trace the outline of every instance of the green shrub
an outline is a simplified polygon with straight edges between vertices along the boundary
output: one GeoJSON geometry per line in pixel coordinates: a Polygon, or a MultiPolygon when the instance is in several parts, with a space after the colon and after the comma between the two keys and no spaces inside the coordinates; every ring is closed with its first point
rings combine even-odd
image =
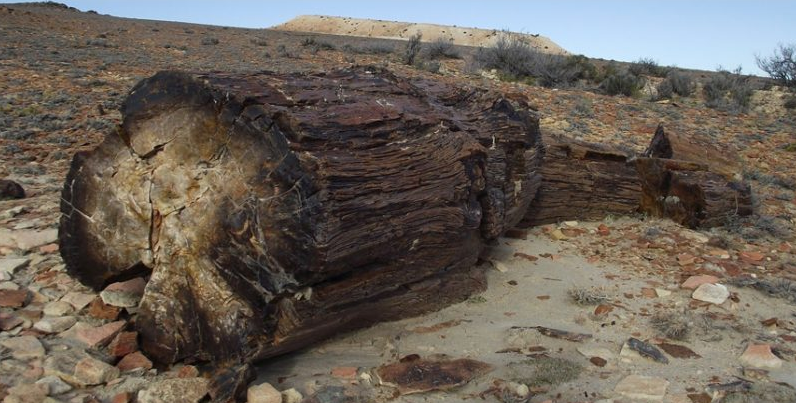
{"type": "Polygon", "coordinates": [[[714,74],[710,78],[703,86],[703,93],[707,107],[725,110],[736,112],[746,110],[749,106],[754,89],[751,84],[748,76],[742,76],[740,67],[732,72],[726,70],[720,69],[714,74]]]}
{"type": "Polygon", "coordinates": [[[613,95],[636,96],[644,85],[644,80],[628,71],[621,70],[609,72],[600,84],[600,89],[609,95],[613,95]]]}
{"type": "Polygon", "coordinates": [[[599,71],[596,65],[594,65],[585,55],[571,55],[566,58],[565,65],[570,69],[574,70],[576,79],[591,81],[596,81],[599,77],[599,71]]]}
{"type": "Polygon", "coordinates": [[[675,94],[680,96],[687,97],[693,93],[695,86],[693,80],[687,75],[676,70],[672,69],[668,73],[666,78],[657,86],[658,99],[663,99],[670,98],[675,94]]]}
{"type": "Polygon", "coordinates": [[[402,58],[402,62],[407,65],[411,65],[415,64],[415,62],[422,49],[422,34],[419,32],[410,37],[403,51],[402,58]]]}
{"type": "Polygon", "coordinates": [[[427,44],[425,53],[427,58],[436,60],[437,59],[447,58],[452,59],[458,59],[460,56],[453,43],[449,40],[440,37],[432,42],[427,44]]]}
{"type": "Polygon", "coordinates": [[[503,33],[498,38],[494,46],[487,48],[480,48],[474,59],[481,67],[498,70],[499,77],[507,80],[528,82],[529,78],[540,85],[548,87],[565,87],[575,82],[578,78],[578,63],[568,62],[566,57],[538,52],[531,47],[521,36],[509,33],[503,33]]]}
{"type": "Polygon", "coordinates": [[[631,64],[628,69],[630,73],[634,75],[639,76],[645,75],[659,77],[666,77],[669,70],[668,68],[657,65],[659,64],[654,59],[648,58],[640,58],[639,60],[631,64]]]}

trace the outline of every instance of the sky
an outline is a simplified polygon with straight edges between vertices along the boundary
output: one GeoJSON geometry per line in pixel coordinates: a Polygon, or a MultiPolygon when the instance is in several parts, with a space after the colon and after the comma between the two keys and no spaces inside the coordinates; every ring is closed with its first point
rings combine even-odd
{"type": "Polygon", "coordinates": [[[796,44],[796,0],[634,0],[552,0],[542,1],[480,0],[278,0],[274,1],[234,0],[141,0],[133,1],[111,0],[64,0],[66,4],[84,11],[91,10],[115,16],[253,28],[267,28],[303,14],[314,14],[442,24],[491,29],[503,29],[546,36],[570,52],[591,57],[627,61],[650,58],[663,65],[712,70],[721,67],[732,69],[741,66],[745,73],[764,75],[755,65],[755,55],[769,56],[779,44],[796,44]]]}

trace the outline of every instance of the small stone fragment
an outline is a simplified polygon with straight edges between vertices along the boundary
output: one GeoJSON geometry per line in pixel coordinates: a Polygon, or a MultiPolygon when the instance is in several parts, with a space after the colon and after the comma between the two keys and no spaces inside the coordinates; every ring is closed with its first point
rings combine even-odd
{"type": "Polygon", "coordinates": [[[137,306],[140,300],[143,295],[146,284],[144,279],[139,277],[131,280],[111,284],[100,293],[100,296],[105,304],[117,307],[133,307],[137,306]]]}
{"type": "Polygon", "coordinates": [[[740,362],[745,365],[758,368],[778,368],[782,366],[782,360],[771,352],[771,346],[767,344],[750,344],[739,358],[740,362]]]}
{"type": "Polygon", "coordinates": [[[95,295],[84,293],[76,292],[72,291],[74,292],[69,292],[61,298],[61,300],[71,304],[75,309],[75,310],[79,312],[95,299],[95,295]]]}
{"type": "Polygon", "coordinates": [[[58,376],[49,375],[35,382],[38,384],[42,384],[47,385],[48,389],[48,395],[53,396],[65,393],[70,391],[73,389],[72,386],[62,380],[58,376]]]}
{"type": "Polygon", "coordinates": [[[13,234],[17,248],[24,250],[28,250],[47,244],[53,243],[57,241],[57,236],[58,232],[57,229],[48,229],[41,231],[33,230],[15,231],[13,234]]]}
{"type": "Polygon", "coordinates": [[[577,333],[556,329],[549,328],[541,326],[535,326],[531,327],[523,326],[513,326],[512,329],[535,329],[540,333],[546,336],[554,338],[561,339],[574,342],[581,342],[585,340],[590,339],[593,335],[587,334],[577,333]]]}
{"type": "Polygon", "coordinates": [[[113,396],[111,403],[129,403],[133,401],[133,399],[134,395],[130,392],[122,392],[113,396]]]}
{"type": "Polygon", "coordinates": [[[11,289],[0,289],[0,307],[7,307],[16,308],[24,306],[29,300],[30,294],[27,289],[9,290],[11,289]]]}
{"type": "Polygon", "coordinates": [[[14,181],[6,179],[2,179],[0,182],[0,200],[5,200],[20,199],[25,198],[25,192],[22,186],[18,183],[14,181]]]}
{"type": "Polygon", "coordinates": [[[418,359],[413,361],[390,364],[379,367],[376,372],[381,383],[395,385],[401,394],[419,393],[434,390],[449,390],[465,384],[477,377],[491,371],[492,367],[485,363],[469,359],[443,360],[436,360],[418,359]]]}
{"type": "Polygon", "coordinates": [[[52,316],[63,316],[68,315],[74,312],[74,307],[67,302],[63,301],[54,301],[49,303],[44,307],[43,312],[45,315],[52,316]]]}
{"type": "Polygon", "coordinates": [[[44,384],[35,383],[31,384],[21,384],[11,387],[7,391],[9,396],[2,402],[6,403],[9,402],[30,403],[43,402],[46,398],[48,394],[48,386],[44,384]]]}
{"type": "Polygon", "coordinates": [[[657,297],[662,298],[664,298],[670,296],[672,293],[672,291],[660,288],[655,288],[655,290],[657,297]]]}
{"type": "Polygon", "coordinates": [[[92,317],[99,319],[108,320],[115,320],[119,317],[122,308],[116,307],[109,305],[105,304],[100,297],[96,297],[89,305],[87,314],[92,317]]]}
{"type": "Polygon", "coordinates": [[[665,378],[635,375],[629,375],[620,381],[614,389],[615,392],[623,395],[629,398],[650,401],[662,401],[666,393],[669,383],[665,378]]]}
{"type": "Polygon", "coordinates": [[[115,357],[123,357],[138,350],[138,346],[137,337],[138,333],[134,331],[130,332],[120,332],[111,342],[108,346],[108,352],[115,357]]]}
{"type": "Polygon", "coordinates": [[[31,259],[23,258],[2,258],[0,261],[0,272],[5,272],[10,274],[14,274],[18,270],[28,265],[31,259]]]}
{"type": "Polygon", "coordinates": [[[72,316],[45,316],[33,325],[33,328],[41,332],[49,334],[62,332],[73,326],[78,320],[72,316]]]}
{"type": "Polygon", "coordinates": [[[20,360],[25,360],[43,357],[45,353],[45,350],[43,346],[35,336],[18,336],[0,341],[1,345],[11,350],[13,358],[20,360]]]}
{"type": "Polygon", "coordinates": [[[60,246],[56,243],[52,243],[50,244],[44,245],[39,247],[39,252],[45,254],[50,254],[58,252],[60,246]]]}
{"type": "Polygon", "coordinates": [[[689,348],[685,346],[671,343],[667,343],[663,342],[656,345],[668,354],[676,358],[686,359],[695,358],[701,358],[701,356],[689,348]]]}
{"type": "Polygon", "coordinates": [[[86,357],[76,363],[74,370],[74,378],[78,381],[80,385],[87,386],[103,384],[119,377],[120,372],[118,368],[112,366],[106,363],[90,357],[86,357]]]}
{"type": "Polygon", "coordinates": [[[303,395],[294,388],[290,388],[281,392],[282,398],[282,403],[301,403],[303,399],[303,395]]]}
{"type": "Polygon", "coordinates": [[[626,344],[628,348],[640,354],[641,356],[652,359],[655,361],[663,363],[667,363],[670,361],[665,357],[661,351],[654,346],[650,344],[632,337],[628,339],[626,344]]]}
{"type": "Polygon", "coordinates": [[[606,225],[602,223],[598,226],[597,231],[597,233],[602,236],[606,236],[610,234],[610,228],[606,225]]]}
{"type": "Polygon", "coordinates": [[[208,380],[200,377],[194,378],[176,378],[163,380],[155,383],[148,388],[144,390],[139,391],[137,397],[137,403],[197,403],[203,399],[208,393],[208,380]]]}
{"type": "Polygon", "coordinates": [[[336,367],[331,370],[331,374],[333,377],[345,379],[356,379],[358,369],[355,367],[345,366],[347,367],[336,367]]]}
{"type": "Polygon", "coordinates": [[[125,356],[121,359],[117,365],[120,371],[125,372],[141,368],[148,370],[152,368],[153,364],[149,359],[140,352],[137,351],[132,353],[125,356]]]}
{"type": "Polygon", "coordinates": [[[0,312],[0,330],[5,331],[11,330],[20,325],[24,323],[23,319],[11,313],[4,312],[0,312]]]}
{"type": "Polygon", "coordinates": [[[554,239],[555,240],[567,240],[569,239],[560,229],[556,229],[550,232],[550,237],[554,239]]]}
{"type": "Polygon", "coordinates": [[[704,283],[697,288],[692,294],[692,298],[701,301],[719,305],[726,301],[730,294],[726,286],[719,284],[704,283]]]}
{"type": "Polygon", "coordinates": [[[702,285],[706,283],[713,284],[719,282],[719,278],[715,276],[709,275],[695,275],[689,277],[686,281],[682,283],[680,287],[686,289],[695,289],[702,285]]]}
{"type": "Polygon", "coordinates": [[[592,364],[599,367],[603,367],[607,364],[607,360],[603,359],[604,358],[593,356],[595,357],[591,357],[589,360],[592,364]]]}
{"type": "Polygon", "coordinates": [[[250,386],[247,391],[247,403],[283,403],[282,394],[269,383],[262,383],[262,384],[250,386]]]}
{"type": "Polygon", "coordinates": [[[126,325],[126,321],[116,321],[101,326],[95,327],[83,322],[79,322],[67,331],[61,334],[62,337],[70,338],[81,342],[92,348],[103,346],[109,343],[126,325]]]}

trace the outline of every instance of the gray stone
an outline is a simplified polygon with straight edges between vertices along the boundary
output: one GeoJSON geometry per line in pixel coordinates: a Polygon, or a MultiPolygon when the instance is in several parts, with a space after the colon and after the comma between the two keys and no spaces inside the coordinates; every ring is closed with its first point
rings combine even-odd
{"type": "Polygon", "coordinates": [[[163,380],[155,383],[148,388],[138,392],[137,399],[137,403],[197,403],[207,395],[208,389],[208,380],[200,377],[194,378],[176,378],[163,380]]]}
{"type": "Polygon", "coordinates": [[[137,278],[126,281],[114,283],[105,288],[100,294],[100,296],[105,304],[117,307],[133,307],[137,306],[144,292],[146,281],[142,278],[137,278]]]}
{"type": "Polygon", "coordinates": [[[65,301],[55,301],[49,303],[44,307],[43,312],[45,315],[52,316],[63,316],[68,315],[74,312],[74,307],[69,303],[65,301]]]}
{"type": "Polygon", "coordinates": [[[81,310],[93,301],[96,296],[92,294],[76,292],[73,291],[68,293],[61,298],[61,301],[64,301],[70,304],[74,307],[77,312],[81,310]]]}
{"type": "Polygon", "coordinates": [[[45,316],[33,325],[33,328],[42,332],[50,334],[62,332],[72,327],[78,320],[72,316],[45,316]]]}
{"type": "Polygon", "coordinates": [[[34,336],[18,336],[0,341],[3,346],[11,350],[13,357],[19,360],[25,360],[43,357],[45,353],[45,349],[39,340],[34,336]]]}
{"type": "Polygon", "coordinates": [[[20,286],[17,284],[11,281],[3,281],[1,282],[0,283],[0,290],[19,290],[20,286]]]}
{"type": "Polygon", "coordinates": [[[18,270],[26,266],[30,263],[30,259],[26,258],[4,258],[0,260],[0,272],[5,272],[10,274],[14,274],[18,270]]]}
{"type": "Polygon", "coordinates": [[[82,387],[103,384],[119,377],[120,372],[119,369],[95,358],[83,351],[74,348],[63,352],[52,354],[44,361],[44,374],[50,376],[56,376],[68,383],[82,387]]]}
{"type": "Polygon", "coordinates": [[[41,384],[36,383],[32,384],[19,384],[8,389],[8,396],[2,401],[5,403],[9,403],[13,402],[18,403],[42,403],[46,398],[48,394],[48,386],[41,384]]]}
{"type": "Polygon", "coordinates": [[[71,391],[73,387],[56,376],[51,375],[43,378],[37,381],[36,380],[36,384],[42,384],[47,385],[48,389],[48,395],[53,396],[65,393],[71,391]]]}
{"type": "Polygon", "coordinates": [[[41,231],[29,230],[15,231],[11,234],[15,240],[17,248],[24,250],[29,250],[34,248],[40,246],[55,242],[57,241],[57,229],[48,229],[41,231]]]}

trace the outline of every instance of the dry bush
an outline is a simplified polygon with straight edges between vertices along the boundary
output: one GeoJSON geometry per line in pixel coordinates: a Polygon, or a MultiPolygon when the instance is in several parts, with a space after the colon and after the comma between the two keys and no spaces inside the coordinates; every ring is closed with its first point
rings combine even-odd
{"type": "Polygon", "coordinates": [[[597,305],[607,301],[608,297],[602,288],[596,288],[574,287],[568,291],[569,296],[577,305],[586,306],[597,305]]]}

